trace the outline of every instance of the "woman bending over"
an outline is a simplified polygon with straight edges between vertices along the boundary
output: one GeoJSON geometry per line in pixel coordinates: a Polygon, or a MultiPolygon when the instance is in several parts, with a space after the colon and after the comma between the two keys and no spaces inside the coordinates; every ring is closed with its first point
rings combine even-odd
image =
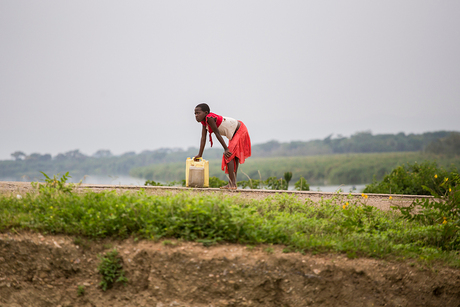
{"type": "Polygon", "coordinates": [[[211,146],[212,148],[213,143],[211,134],[214,133],[216,137],[221,144],[224,150],[222,161],[222,170],[229,175],[229,184],[220,189],[225,189],[236,190],[237,188],[236,181],[238,165],[244,163],[246,158],[251,157],[251,143],[247,128],[246,127],[243,122],[233,119],[233,118],[221,116],[210,112],[209,106],[205,103],[201,103],[195,107],[195,119],[202,124],[202,134],[199,153],[193,158],[196,159],[202,157],[206,142],[207,133],[209,132],[211,146]],[[228,146],[225,142],[222,136],[228,137],[229,141],[228,146]]]}

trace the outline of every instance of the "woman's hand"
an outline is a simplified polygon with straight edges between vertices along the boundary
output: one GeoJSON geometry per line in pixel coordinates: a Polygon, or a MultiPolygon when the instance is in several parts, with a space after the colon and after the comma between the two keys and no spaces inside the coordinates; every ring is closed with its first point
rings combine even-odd
{"type": "Polygon", "coordinates": [[[233,154],[229,151],[228,147],[226,150],[225,148],[224,155],[227,159],[231,157],[232,155],[233,154]]]}
{"type": "Polygon", "coordinates": [[[201,157],[202,159],[201,155],[196,155],[193,159],[194,161],[198,161],[201,157]]]}

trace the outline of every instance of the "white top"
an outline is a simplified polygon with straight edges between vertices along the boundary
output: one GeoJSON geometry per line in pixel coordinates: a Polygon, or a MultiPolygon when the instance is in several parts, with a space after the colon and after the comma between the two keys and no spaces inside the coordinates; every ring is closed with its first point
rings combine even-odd
{"type": "MultiPolygon", "coordinates": [[[[225,136],[230,140],[231,140],[233,136],[238,125],[238,120],[228,117],[224,117],[223,115],[223,119],[221,124],[218,128],[219,133],[223,136],[225,136]]],[[[208,125],[206,125],[206,129],[208,129],[208,125]]]]}

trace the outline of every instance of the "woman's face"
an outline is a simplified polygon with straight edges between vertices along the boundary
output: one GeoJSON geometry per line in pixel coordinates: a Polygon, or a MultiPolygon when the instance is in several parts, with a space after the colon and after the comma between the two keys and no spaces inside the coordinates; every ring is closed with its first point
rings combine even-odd
{"type": "Polygon", "coordinates": [[[198,121],[196,122],[201,122],[205,119],[207,114],[209,113],[202,111],[200,107],[196,107],[194,112],[196,120],[198,121]]]}

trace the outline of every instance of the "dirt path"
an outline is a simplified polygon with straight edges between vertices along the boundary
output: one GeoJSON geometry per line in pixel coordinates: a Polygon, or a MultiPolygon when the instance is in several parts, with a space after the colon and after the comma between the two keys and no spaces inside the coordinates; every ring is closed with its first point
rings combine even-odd
{"type": "Polygon", "coordinates": [[[146,306],[164,307],[169,306],[332,306],[460,306],[460,270],[442,267],[424,268],[415,263],[393,262],[370,259],[348,259],[342,255],[319,255],[292,253],[283,253],[281,246],[260,246],[253,248],[241,245],[227,244],[205,247],[198,243],[166,241],[167,245],[160,242],[127,240],[76,241],[74,237],[45,235],[34,233],[0,233],[0,306],[146,306]],[[118,285],[104,292],[98,285],[101,279],[97,272],[98,254],[117,248],[122,256],[128,282],[126,286],[118,285]],[[85,286],[84,295],[78,296],[77,286],[85,286]]]}

